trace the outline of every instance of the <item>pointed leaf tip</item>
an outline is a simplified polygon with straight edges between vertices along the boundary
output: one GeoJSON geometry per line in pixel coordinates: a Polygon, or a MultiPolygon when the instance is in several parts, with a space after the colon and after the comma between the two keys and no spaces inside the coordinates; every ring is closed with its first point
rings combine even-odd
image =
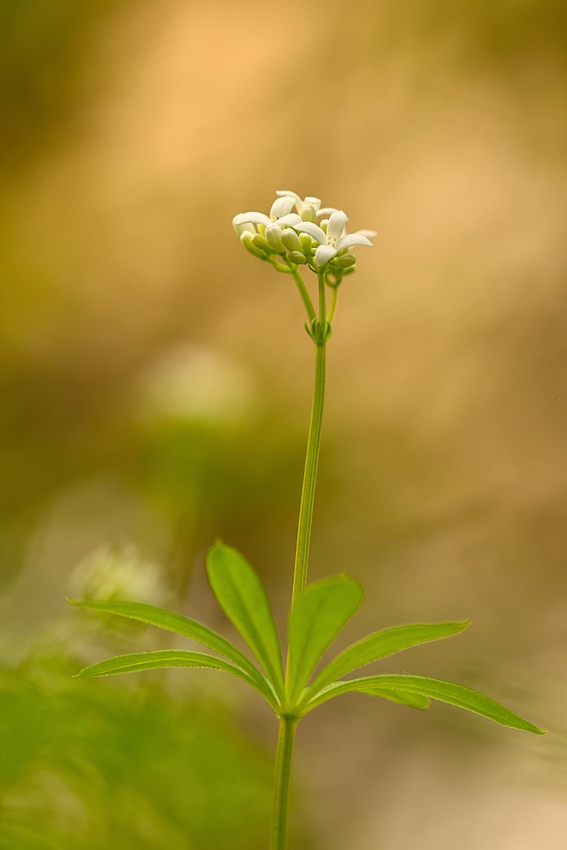
{"type": "Polygon", "coordinates": [[[104,602],[93,600],[70,600],[73,605],[95,611],[124,617],[158,627],[198,642],[228,659],[242,669],[255,681],[255,685],[269,701],[274,697],[264,676],[246,656],[226,639],[203,624],[172,611],[136,602],[104,602]]]}
{"type": "Polygon", "coordinates": [[[279,638],[267,596],[258,576],[242,555],[233,548],[216,542],[209,550],[206,563],[207,573],[212,590],[225,614],[238,630],[260,663],[278,694],[283,696],[283,668],[279,638]]]}
{"type": "Polygon", "coordinates": [[[177,650],[161,650],[116,656],[94,664],[82,669],[75,677],[80,678],[98,677],[143,671],[148,670],[181,667],[208,668],[230,673],[246,682],[253,687],[258,690],[256,683],[246,671],[228,661],[205,653],[177,650]]]}
{"type": "Polygon", "coordinates": [[[347,692],[354,691],[373,694],[397,701],[411,704],[419,708],[426,708],[430,699],[441,701],[472,712],[507,727],[540,735],[545,731],[511,711],[491,698],[466,686],[431,678],[406,674],[393,675],[386,674],[332,683],[310,698],[307,691],[299,709],[304,714],[331,698],[347,692]]]}

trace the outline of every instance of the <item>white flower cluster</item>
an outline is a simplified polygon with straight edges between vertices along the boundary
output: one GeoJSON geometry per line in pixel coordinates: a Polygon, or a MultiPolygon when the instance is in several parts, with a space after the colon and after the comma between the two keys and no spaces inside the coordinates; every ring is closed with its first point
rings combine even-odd
{"type": "Polygon", "coordinates": [[[163,604],[169,596],[169,591],[164,582],[162,570],[156,562],[144,559],[134,544],[103,545],[79,563],[71,578],[70,587],[72,595],[78,599],[91,599],[101,601],[134,601],[144,603],[163,604]]]}
{"type": "Polygon", "coordinates": [[[269,216],[260,212],[249,212],[236,215],[233,219],[233,226],[244,247],[256,257],[270,262],[281,271],[287,271],[294,266],[308,264],[314,272],[332,272],[337,279],[354,271],[356,256],[349,250],[358,245],[372,246],[370,239],[376,235],[375,231],[361,230],[350,234],[346,233],[347,215],[341,210],[328,207],[322,209],[320,199],[308,196],[303,199],[294,192],[285,190],[276,192],[278,196],[271,208],[269,216]]]}

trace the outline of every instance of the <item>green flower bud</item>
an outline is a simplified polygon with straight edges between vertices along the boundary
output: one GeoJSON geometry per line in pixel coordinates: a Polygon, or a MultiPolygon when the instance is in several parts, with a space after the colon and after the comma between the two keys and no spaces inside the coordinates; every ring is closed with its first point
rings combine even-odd
{"type": "Polygon", "coordinates": [[[356,263],[356,256],[351,253],[345,253],[345,254],[336,258],[335,262],[338,267],[342,269],[348,268],[352,266],[356,263]]]}
{"type": "Polygon", "coordinates": [[[252,241],[255,246],[263,251],[267,253],[274,253],[272,248],[265,237],[260,234],[257,234],[252,237],[252,241]]]}
{"type": "Polygon", "coordinates": [[[324,232],[326,233],[328,224],[329,223],[329,219],[323,219],[319,224],[319,225],[324,232]]]}
{"type": "Polygon", "coordinates": [[[296,251],[291,251],[289,255],[289,260],[295,264],[306,264],[307,261],[303,253],[296,251]]]}
{"type": "Polygon", "coordinates": [[[309,257],[312,253],[312,240],[308,233],[300,233],[299,237],[301,245],[302,251],[309,257]]]}
{"type": "Polygon", "coordinates": [[[314,222],[316,221],[316,210],[312,205],[306,204],[301,211],[301,217],[303,221],[314,222]]]}
{"type": "Polygon", "coordinates": [[[286,228],[282,233],[282,239],[284,246],[290,251],[302,252],[302,246],[299,238],[297,234],[294,230],[290,228],[286,228]]]}
{"type": "Polygon", "coordinates": [[[349,267],[342,272],[343,276],[346,276],[356,271],[355,266],[351,266],[349,267]]]}
{"type": "Polygon", "coordinates": [[[246,249],[248,251],[254,256],[264,260],[266,257],[265,253],[261,249],[257,248],[253,241],[253,234],[247,231],[242,233],[240,237],[241,242],[246,249]]]}
{"type": "Polygon", "coordinates": [[[274,223],[267,226],[265,232],[265,237],[273,251],[279,254],[285,253],[285,248],[282,239],[282,233],[281,228],[276,224],[274,223]]]}

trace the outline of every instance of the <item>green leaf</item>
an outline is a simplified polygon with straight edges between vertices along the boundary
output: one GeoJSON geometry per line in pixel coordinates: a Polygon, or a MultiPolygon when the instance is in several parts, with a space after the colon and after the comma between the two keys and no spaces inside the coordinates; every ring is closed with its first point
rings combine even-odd
{"type": "Polygon", "coordinates": [[[207,557],[207,573],[211,587],[222,609],[238,630],[253,652],[271,681],[278,695],[283,696],[284,682],[280,643],[274,620],[266,594],[256,573],[243,557],[233,548],[217,543],[209,551],[207,557]]]}
{"type": "Polygon", "coordinates": [[[231,673],[256,688],[256,683],[245,671],[232,663],[205,653],[177,650],[163,650],[130,654],[114,657],[92,665],[83,669],[78,673],[76,677],[95,677],[136,672],[154,669],[181,667],[194,667],[215,669],[231,673]]]}
{"type": "Polygon", "coordinates": [[[365,690],[360,692],[378,696],[399,704],[406,705],[422,710],[426,710],[430,705],[430,700],[426,697],[420,694],[414,693],[377,688],[369,691],[365,690]]]}
{"type": "Polygon", "coordinates": [[[427,697],[416,693],[406,692],[368,684],[370,677],[332,683],[316,695],[307,701],[303,699],[300,706],[303,714],[332,698],[348,692],[359,692],[378,696],[400,704],[408,705],[423,710],[429,707],[430,701],[427,697]]]}
{"type": "Polygon", "coordinates": [[[348,690],[355,690],[376,694],[378,690],[387,689],[404,695],[409,694],[417,695],[451,704],[485,717],[505,726],[538,734],[546,733],[530,722],[520,717],[492,699],[474,690],[461,685],[431,678],[404,674],[399,675],[382,675],[357,679],[347,682],[333,684],[315,696],[307,705],[305,709],[309,710],[329,698],[345,691],[340,689],[340,685],[351,686],[348,690]]]}
{"type": "Polygon", "coordinates": [[[289,648],[287,678],[287,697],[293,704],[307,683],[321,657],[360,605],[363,595],[362,587],[357,581],[346,576],[338,576],[311,584],[293,605],[290,617],[289,630],[289,648]]]}
{"type": "Polygon", "coordinates": [[[254,685],[273,706],[274,696],[266,679],[247,657],[222,636],[200,623],[175,612],[144,604],[132,602],[122,602],[78,601],[69,599],[70,604],[92,610],[121,616],[159,627],[163,629],[194,640],[226,657],[247,673],[254,685]]]}
{"type": "Polygon", "coordinates": [[[333,659],[321,673],[309,689],[310,695],[314,695],[332,682],[365,665],[408,648],[430,641],[436,640],[456,634],[468,627],[470,620],[433,624],[409,624],[386,629],[374,633],[350,646],[333,659]]]}

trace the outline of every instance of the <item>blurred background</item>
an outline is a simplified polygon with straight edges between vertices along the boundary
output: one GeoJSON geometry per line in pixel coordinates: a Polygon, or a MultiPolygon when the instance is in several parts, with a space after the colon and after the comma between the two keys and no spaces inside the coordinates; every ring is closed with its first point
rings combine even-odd
{"type": "Polygon", "coordinates": [[[312,551],[312,577],[347,571],[365,583],[366,603],[340,642],[401,622],[473,617],[473,627],[463,636],[383,662],[381,669],[435,675],[479,687],[551,732],[535,739],[438,704],[425,713],[354,694],[332,701],[305,720],[299,731],[292,847],[355,850],[560,850],[567,830],[567,286],[567,8],[562,0],[364,0],[244,5],[218,0],[4,0],[0,4],[0,276],[0,847],[9,850],[254,850],[267,844],[275,722],[254,694],[214,673],[177,671],[84,682],[70,678],[83,665],[117,652],[175,646],[175,637],[67,610],[66,594],[123,597],[174,607],[232,636],[203,578],[204,552],[217,534],[243,552],[262,574],[282,628],[290,593],[296,522],[311,391],[312,354],[297,293],[289,281],[243,251],[230,226],[236,212],[269,208],[276,189],[291,189],[348,211],[352,227],[378,230],[375,249],[359,249],[359,271],[344,281],[329,357],[328,403],[312,551]]]}

